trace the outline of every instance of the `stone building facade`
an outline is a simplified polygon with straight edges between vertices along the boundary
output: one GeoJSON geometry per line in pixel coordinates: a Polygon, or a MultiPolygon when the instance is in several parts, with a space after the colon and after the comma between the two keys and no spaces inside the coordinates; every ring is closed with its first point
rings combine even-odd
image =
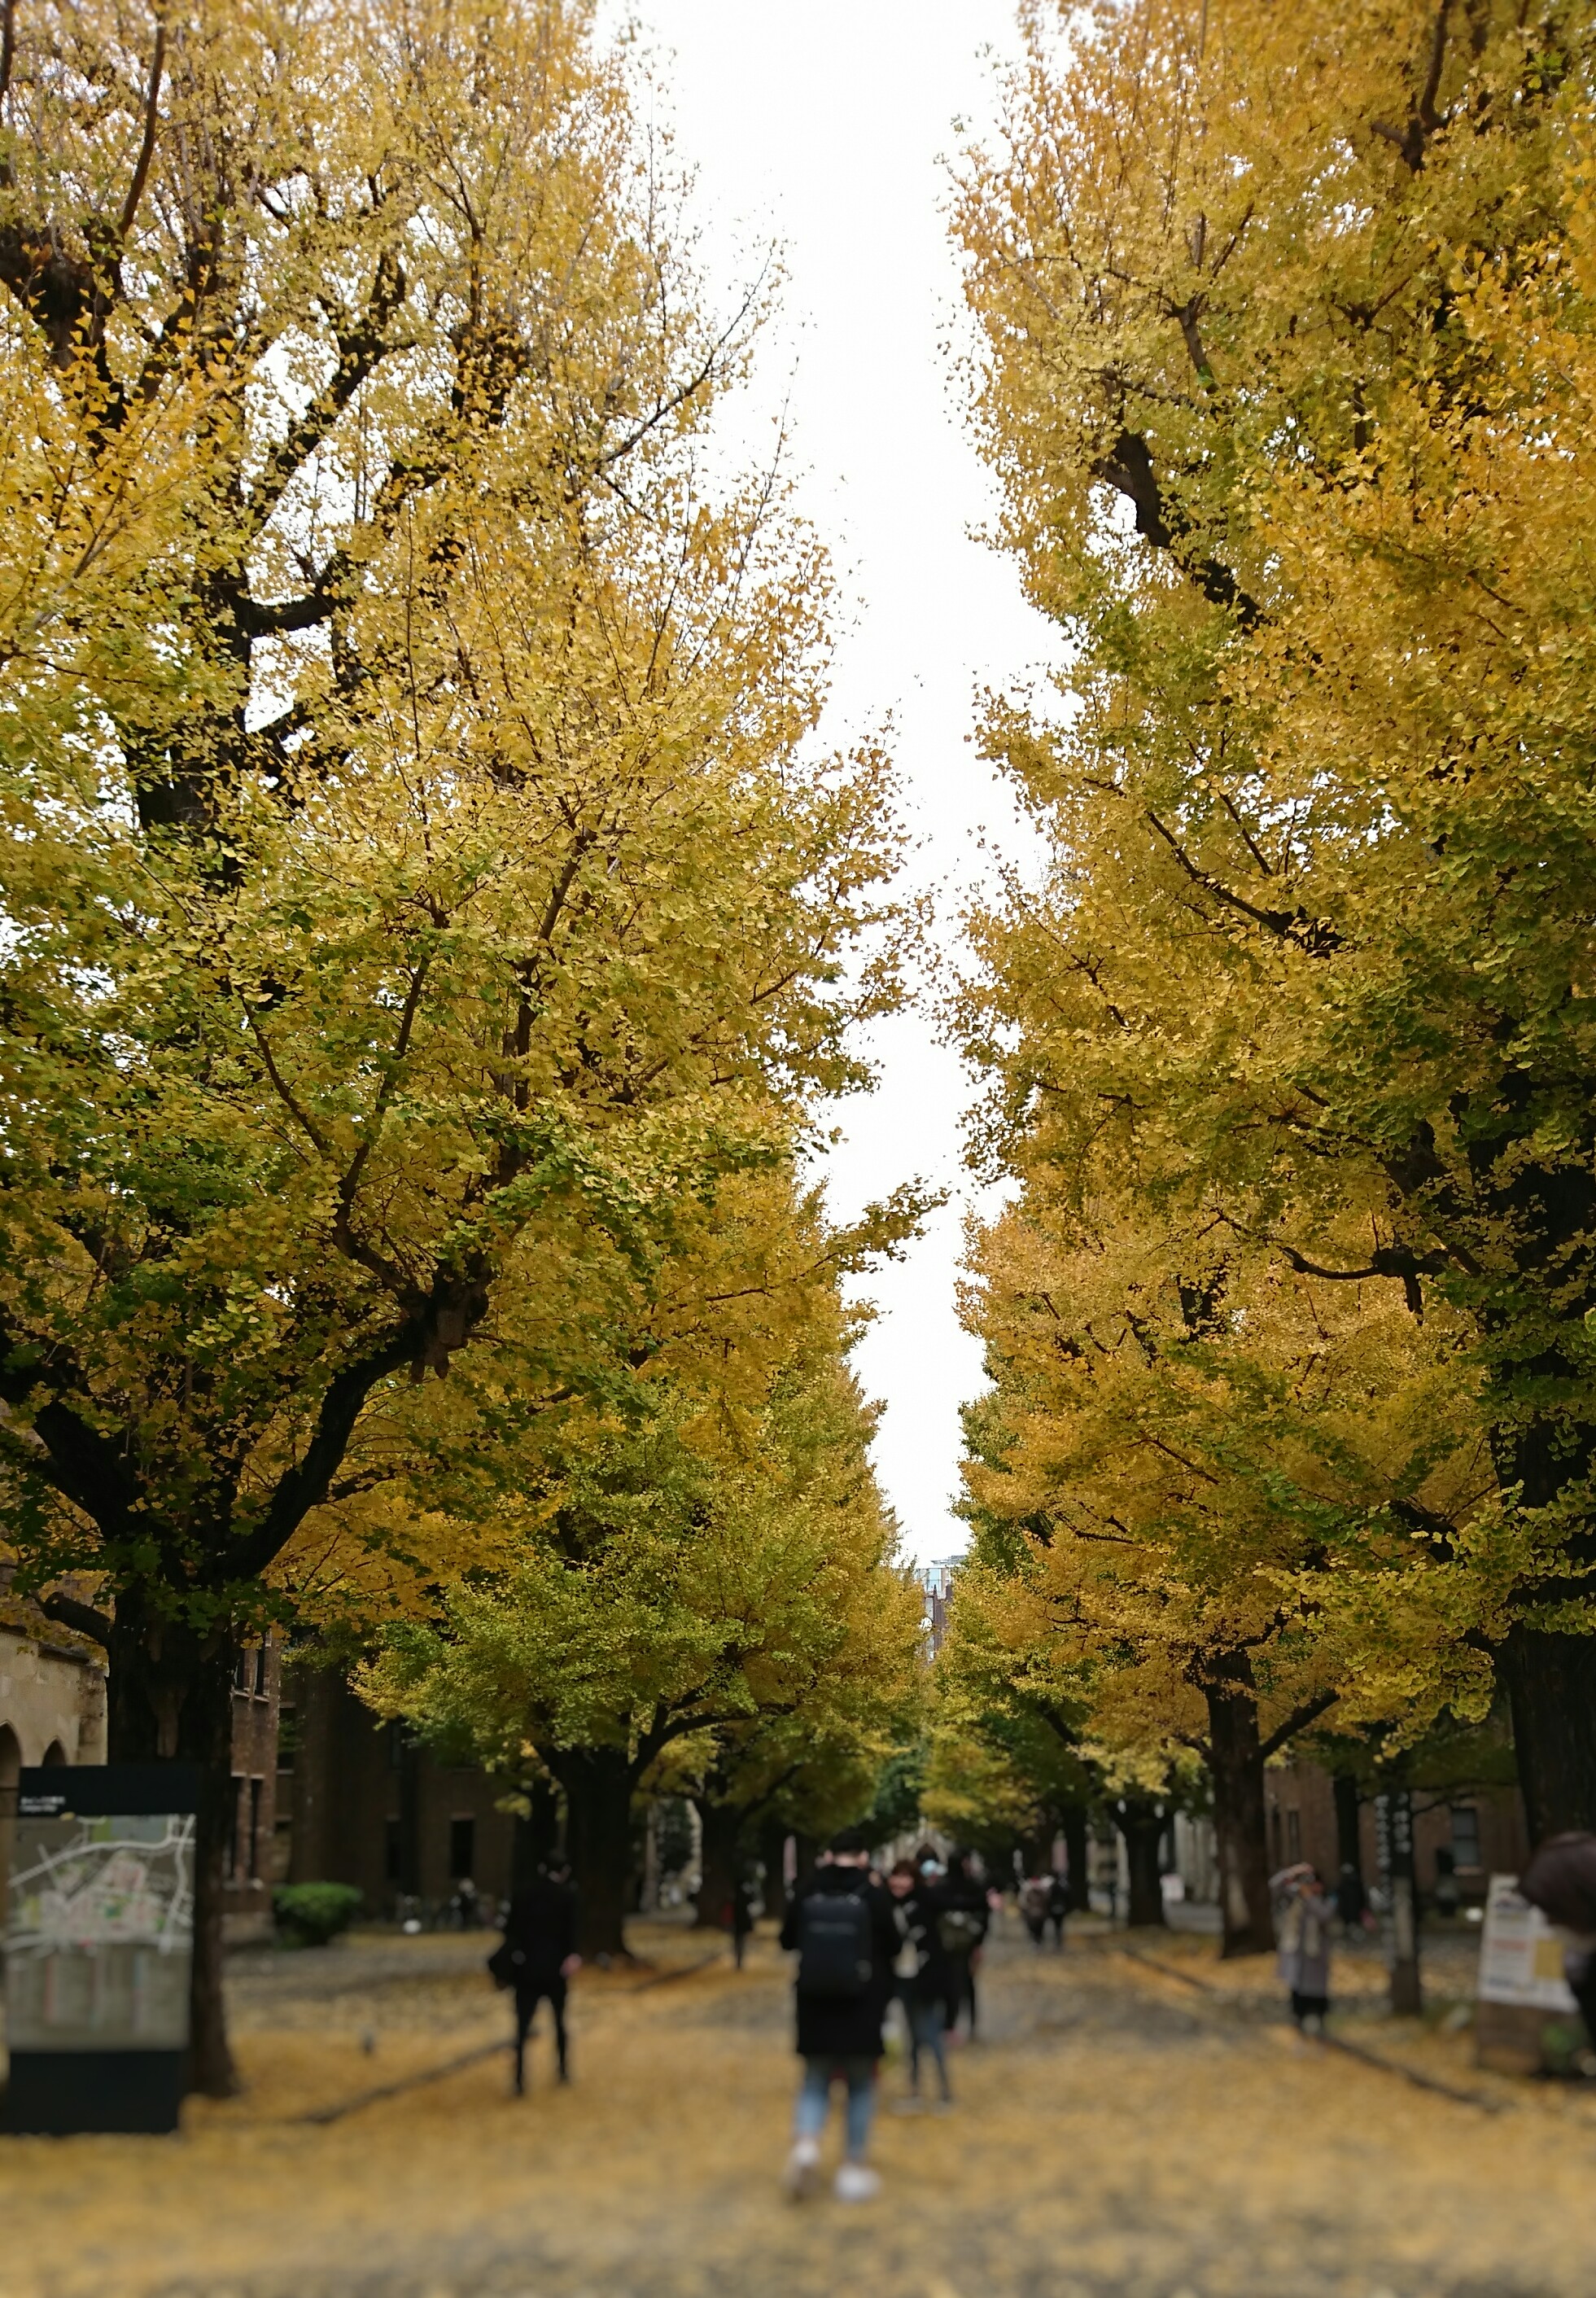
{"type": "Polygon", "coordinates": [[[69,1635],[28,1608],[12,1604],[9,1619],[0,1617],[0,1784],[14,1790],[17,1769],[47,1763],[96,1764],[105,1761],[106,1682],[103,1657],[84,1640],[69,1635]]]}
{"type": "Polygon", "coordinates": [[[0,1598],[0,1910],[4,1909],[18,1777],[21,1768],[48,1764],[101,1764],[106,1760],[106,1681],[103,1657],[93,1645],[52,1625],[39,1612],[7,1594],[0,1598]]]}

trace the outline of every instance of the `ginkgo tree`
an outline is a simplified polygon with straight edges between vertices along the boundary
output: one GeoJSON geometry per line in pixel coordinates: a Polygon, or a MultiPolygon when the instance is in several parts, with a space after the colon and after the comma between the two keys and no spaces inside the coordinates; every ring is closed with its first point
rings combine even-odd
{"type": "Polygon", "coordinates": [[[371,1704],[443,1745],[466,1749],[516,1790],[546,1772],[560,1788],[586,1952],[623,1953],[634,1798],[644,1787],[690,1788],[740,1817],[781,1799],[862,1809],[917,1697],[921,1635],[920,1593],[895,1560],[895,1536],[864,1451],[873,1425],[845,1366],[848,1327],[832,1284],[808,1287],[809,1315],[765,1355],[760,1393],[736,1401],[665,1353],[624,1410],[574,1416],[498,1467],[501,1561],[446,1589],[435,1617],[393,1625],[359,1682],[371,1704]]]}
{"type": "Polygon", "coordinates": [[[1490,1669],[1476,1644],[1479,1582],[1470,1558],[1491,1527],[1493,1480],[1456,1318],[1417,1325],[1391,1279],[1353,1287],[1316,1284],[1215,1221],[1182,1233],[1139,1205],[1098,1203],[1090,1220],[1052,1201],[1045,1171],[979,1239],[966,1307],[995,1385],[967,1423],[976,1441],[964,1471],[989,1590],[981,1616],[1018,1689],[1075,1716],[1075,1740],[1158,1774],[1196,1755],[1212,1786],[1225,1953],[1266,1949],[1272,1936],[1263,1807],[1265,1763],[1324,1715],[1418,1727],[1446,1708],[1478,1715],[1490,1704],[1490,1669]]]}
{"type": "Polygon", "coordinates": [[[981,343],[973,389],[980,438],[1005,488],[1005,533],[1034,598],[1077,641],[1061,710],[996,706],[988,727],[1052,840],[1053,872],[978,926],[985,977],[967,1021],[993,1084],[988,1145],[1000,1159],[1020,1140],[1088,1195],[1137,1186],[1189,1214],[1232,1211],[1286,1264],[1324,1285],[1391,1282],[1411,1307],[1466,1318],[1501,1504],[1478,1550],[1478,1627],[1508,1690],[1533,1831],[1596,1824],[1596,1656],[1587,1586],[1596,1559],[1593,1137],[1592,738],[1592,269],[1593,17],[1583,0],[1344,0],[1283,11],[1258,0],[1100,0],[1084,9],[1030,5],[998,150],[969,162],[957,220],[981,343]]]}
{"type": "Polygon", "coordinates": [[[760,297],[712,313],[670,164],[579,0],[378,0],[339,10],[18,0],[0,41],[0,803],[4,929],[0,952],[0,1441],[7,1542],[57,1615],[109,1646],[112,1756],[190,1757],[203,1766],[192,2072],[203,2088],[229,2086],[219,1975],[233,1646],[293,1608],[291,1552],[319,1509],[363,1509],[362,1533],[426,1581],[415,1524],[369,1497],[389,1466],[449,1449],[426,1384],[468,1366],[518,1422],[633,1378],[649,1342],[613,1309],[626,1269],[648,1276],[690,1206],[785,1157],[809,1095],[861,1082],[843,1032],[895,995],[889,971],[856,948],[894,860],[886,766],[874,756],[828,765],[808,749],[824,666],[825,567],[770,477],[708,481],[712,412],[741,372],[760,297]],[[50,1588],[67,1571],[97,1575],[96,1607],[50,1588]]]}

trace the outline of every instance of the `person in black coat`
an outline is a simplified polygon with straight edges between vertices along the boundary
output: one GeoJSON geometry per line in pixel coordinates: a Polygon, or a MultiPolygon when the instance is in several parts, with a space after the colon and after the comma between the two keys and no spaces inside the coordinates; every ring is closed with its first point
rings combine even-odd
{"type": "Polygon", "coordinates": [[[974,1973],[992,1916],[985,1885],[976,1872],[975,1855],[968,1850],[955,1850],[950,1858],[947,1872],[938,1889],[939,1935],[947,1955],[950,1976],[947,2022],[950,2033],[956,2028],[960,2008],[968,2008],[970,2039],[976,2038],[977,2009],[974,1973]]]}
{"type": "Polygon", "coordinates": [[[567,1982],[581,1963],[576,1948],[576,1902],[566,1863],[552,1859],[540,1866],[531,1886],[513,1897],[506,1919],[503,1942],[492,1962],[495,1975],[506,1978],[514,1991],[516,2013],[514,2089],[517,2095],[524,2094],[525,2046],[539,2002],[549,2001],[554,2025],[559,2081],[569,2081],[569,2070],[566,2011],[567,1982]]]}
{"type": "Polygon", "coordinates": [[[897,1863],[888,1881],[905,1944],[897,1961],[898,1992],[908,2022],[910,2043],[910,2100],[919,2101],[922,2056],[929,2053],[936,2068],[942,2104],[952,2103],[945,2046],[946,2005],[955,1980],[939,1928],[941,1902],[939,1884],[926,1879],[908,1858],[897,1863]]]}
{"type": "Polygon", "coordinates": [[[795,1984],[797,2047],[806,2065],[795,2111],[793,2145],[785,2173],[787,2191],[797,2200],[811,2193],[817,2182],[820,2149],[832,2080],[843,2080],[847,2090],[846,2158],[837,2176],[836,2192],[841,2201],[865,2201],[879,2189],[879,2178],[865,2165],[884,2017],[892,1993],[894,1963],[902,1939],[889,1897],[871,1872],[867,1846],[856,1830],[837,1837],[809,1878],[794,1892],[783,1923],[780,1944],[798,1955],[795,1984]]]}

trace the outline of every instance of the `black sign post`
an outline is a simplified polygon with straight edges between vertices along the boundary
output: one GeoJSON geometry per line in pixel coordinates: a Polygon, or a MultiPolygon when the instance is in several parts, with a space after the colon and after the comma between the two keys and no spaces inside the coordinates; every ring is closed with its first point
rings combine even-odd
{"type": "Polygon", "coordinates": [[[161,1764],[24,1769],[20,1775],[6,1930],[5,1998],[10,2066],[4,2122],[13,2133],[170,2132],[178,2128],[186,2072],[199,1772],[192,1764],[161,1764]]]}
{"type": "Polygon", "coordinates": [[[1423,2005],[1419,1964],[1411,1793],[1399,1787],[1376,1796],[1375,1811],[1379,1870],[1386,1903],[1385,1922],[1387,1958],[1391,1981],[1390,2004],[1393,2014],[1418,2015],[1423,2005]]]}

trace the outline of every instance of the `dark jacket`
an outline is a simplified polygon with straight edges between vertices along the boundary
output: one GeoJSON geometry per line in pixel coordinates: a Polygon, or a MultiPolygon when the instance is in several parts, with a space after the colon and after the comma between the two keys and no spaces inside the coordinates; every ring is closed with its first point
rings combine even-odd
{"type": "Polygon", "coordinates": [[[863,1869],[821,1864],[798,1888],[789,1905],[781,1936],[781,1946],[789,1950],[801,1949],[804,1902],[814,1894],[860,1894],[869,1912],[872,1965],[870,1981],[861,1996],[840,1999],[808,1996],[795,1984],[798,2051],[811,2057],[877,2057],[881,2054],[883,2018],[892,1993],[894,1961],[902,1941],[889,1894],[863,1869]]]}
{"type": "Polygon", "coordinates": [[[914,1950],[917,1967],[906,1985],[913,1998],[921,2002],[946,2001],[955,1983],[952,1961],[941,1941],[938,1920],[945,1904],[940,1886],[924,1880],[895,1905],[906,1941],[914,1950]]]}
{"type": "Polygon", "coordinates": [[[939,1906],[945,1912],[957,1908],[977,1921],[979,1927],[971,1938],[969,1947],[960,1951],[960,1959],[983,1942],[990,1924],[991,1914],[985,1886],[971,1877],[950,1872],[937,1887],[939,1906]]]}
{"type": "Polygon", "coordinates": [[[546,1875],[539,1875],[528,1888],[513,1897],[505,1923],[504,1942],[513,1971],[512,1984],[518,1988],[543,1983],[558,1976],[562,1963],[576,1950],[576,1898],[572,1887],[546,1875]]]}

